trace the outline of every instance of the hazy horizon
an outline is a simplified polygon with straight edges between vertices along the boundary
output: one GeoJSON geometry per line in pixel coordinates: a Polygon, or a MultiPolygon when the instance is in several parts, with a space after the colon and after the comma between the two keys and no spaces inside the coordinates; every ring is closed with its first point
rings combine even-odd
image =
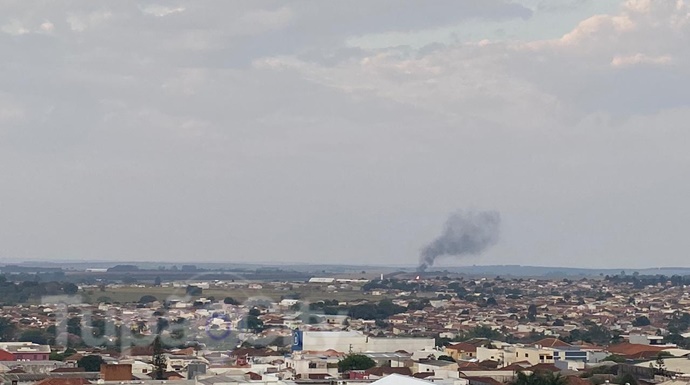
{"type": "MultiPolygon", "coordinates": [[[[418,263],[383,264],[369,263],[324,262],[320,263],[297,261],[265,261],[259,262],[184,260],[175,262],[160,260],[141,261],[133,260],[91,259],[30,259],[15,261],[0,258],[0,265],[24,265],[40,267],[36,264],[44,263],[53,265],[63,263],[71,265],[79,265],[85,268],[90,264],[114,266],[119,265],[136,265],[140,266],[155,265],[168,267],[173,266],[192,265],[201,268],[208,266],[227,266],[238,265],[274,267],[275,266],[287,267],[292,266],[304,267],[311,266],[323,266],[344,267],[397,268],[413,270],[418,270],[418,263]]],[[[564,269],[597,271],[601,270],[624,271],[631,273],[636,271],[657,270],[683,270],[690,269],[690,266],[656,265],[640,266],[636,267],[624,266],[599,267],[555,265],[509,264],[468,264],[459,259],[456,264],[441,263],[434,265],[429,272],[442,271],[447,269],[460,270],[464,268],[515,267],[546,269],[564,269]]]]}
{"type": "Polygon", "coordinates": [[[417,265],[421,250],[441,239],[448,216],[459,209],[500,213],[500,233],[483,234],[477,249],[437,247],[436,254],[454,250],[465,254],[455,262],[442,257],[434,268],[459,265],[515,265],[636,269],[648,266],[690,266],[687,261],[690,183],[684,172],[690,168],[690,130],[690,5],[673,0],[513,0],[367,1],[318,3],[298,0],[287,3],[274,1],[198,2],[188,0],[113,2],[80,0],[72,2],[4,1],[0,5],[0,174],[0,260],[77,260],[266,263],[417,265]]]}

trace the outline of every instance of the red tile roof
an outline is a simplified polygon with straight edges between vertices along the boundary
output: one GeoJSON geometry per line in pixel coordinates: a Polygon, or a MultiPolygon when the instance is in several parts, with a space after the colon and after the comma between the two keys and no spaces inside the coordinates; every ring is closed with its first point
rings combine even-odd
{"type": "Polygon", "coordinates": [[[536,342],[535,341],[535,345],[540,345],[544,347],[552,347],[550,348],[557,347],[555,348],[562,347],[569,347],[573,346],[569,344],[556,338],[545,338],[536,342]]]}
{"type": "Polygon", "coordinates": [[[366,370],[365,372],[369,375],[382,376],[395,373],[396,374],[411,376],[413,371],[408,367],[375,367],[366,370]]]}
{"type": "Polygon", "coordinates": [[[655,346],[639,344],[632,344],[627,342],[610,346],[607,350],[611,353],[623,356],[627,358],[636,359],[640,359],[653,357],[657,356],[659,352],[666,349],[666,347],[660,346],[655,346]]]}
{"type": "Polygon", "coordinates": [[[458,343],[447,346],[447,349],[455,350],[461,352],[476,352],[477,348],[476,346],[467,343],[461,342],[459,343],[458,343]]]}
{"type": "Polygon", "coordinates": [[[467,376],[469,377],[462,377],[472,381],[481,382],[481,383],[493,385],[505,385],[501,382],[500,382],[493,378],[489,377],[473,377],[467,376]]]}
{"type": "Polygon", "coordinates": [[[515,362],[503,368],[500,369],[505,370],[509,370],[520,371],[525,370],[532,365],[527,361],[518,361],[520,362],[515,362]]]}
{"type": "Polygon", "coordinates": [[[561,371],[561,369],[552,364],[546,363],[539,363],[529,368],[528,370],[534,372],[552,372],[556,373],[561,371]]]}
{"type": "Polygon", "coordinates": [[[47,378],[37,382],[33,385],[84,385],[91,384],[91,382],[83,378],[47,378]]]}
{"type": "Polygon", "coordinates": [[[460,361],[458,364],[459,369],[465,369],[463,370],[472,369],[481,369],[481,370],[485,369],[478,364],[474,362],[460,361]]]}

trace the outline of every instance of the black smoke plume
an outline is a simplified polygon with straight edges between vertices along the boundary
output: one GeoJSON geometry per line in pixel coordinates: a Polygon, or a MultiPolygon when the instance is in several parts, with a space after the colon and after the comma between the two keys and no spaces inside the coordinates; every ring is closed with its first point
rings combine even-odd
{"type": "Polygon", "coordinates": [[[442,235],[422,249],[420,257],[419,271],[424,271],[435,263],[436,258],[443,256],[461,257],[480,254],[490,247],[498,242],[501,218],[499,213],[495,211],[473,211],[459,211],[452,213],[446,221],[442,235]]]}

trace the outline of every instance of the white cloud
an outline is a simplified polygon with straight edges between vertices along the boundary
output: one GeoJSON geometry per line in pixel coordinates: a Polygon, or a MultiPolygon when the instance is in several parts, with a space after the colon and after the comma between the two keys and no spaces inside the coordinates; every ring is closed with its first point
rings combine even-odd
{"type": "Polygon", "coordinates": [[[4,32],[11,35],[16,36],[27,34],[31,32],[28,28],[25,27],[23,23],[18,20],[11,20],[10,22],[2,26],[0,29],[4,32]]]}
{"type": "Polygon", "coordinates": [[[54,24],[48,21],[46,21],[40,24],[39,30],[42,32],[48,33],[52,33],[53,32],[55,27],[54,24]]]}
{"type": "Polygon", "coordinates": [[[148,15],[159,17],[164,17],[172,14],[181,13],[185,11],[185,7],[170,7],[162,5],[157,4],[153,4],[141,8],[142,12],[148,15]]]}
{"type": "Polygon", "coordinates": [[[615,56],[611,62],[612,67],[626,67],[638,65],[642,64],[659,65],[667,65],[672,63],[672,57],[669,55],[651,57],[641,53],[637,53],[639,54],[624,56],[615,56]]]}
{"type": "MultiPolygon", "coordinates": [[[[339,87],[350,92],[357,89],[397,101],[452,115],[463,107],[490,120],[496,117],[491,111],[497,108],[503,112],[499,116],[509,122],[529,109],[558,118],[582,117],[596,110],[620,115],[622,99],[636,95],[640,97],[640,106],[648,104],[637,112],[655,111],[659,108],[675,106],[681,101],[674,97],[658,97],[656,103],[646,103],[653,93],[648,87],[658,88],[658,92],[684,92],[679,89],[690,85],[687,77],[682,81],[661,79],[647,84],[648,76],[662,76],[658,73],[616,75],[613,69],[638,65],[663,66],[689,62],[686,48],[690,42],[690,29],[670,21],[688,17],[686,7],[670,1],[649,3],[629,2],[616,15],[596,15],[582,22],[560,39],[543,41],[458,44],[417,51],[413,50],[387,49],[375,51],[362,59],[342,61],[336,65],[323,65],[286,56],[268,58],[257,61],[269,67],[298,70],[305,78],[327,85],[339,87]],[[626,76],[613,84],[598,83],[597,77],[608,76],[610,80],[615,76],[626,76]],[[485,111],[474,103],[487,107],[485,111]],[[672,57],[667,52],[679,53],[672,57]]],[[[668,69],[668,76],[680,76],[688,70],[677,66],[668,69]]]]}
{"type": "Polygon", "coordinates": [[[3,96],[0,100],[0,172],[10,189],[1,189],[0,239],[6,255],[21,257],[104,257],[128,259],[234,259],[368,262],[380,255],[383,262],[416,261],[416,250],[428,241],[450,210],[470,206],[499,209],[506,219],[506,239],[485,261],[501,263],[564,263],[619,264],[611,255],[626,255],[626,264],[646,264],[652,253],[667,256],[668,265],[682,260],[688,241],[681,229],[690,218],[685,202],[690,186],[678,171],[690,167],[685,124],[690,115],[688,7],[676,1],[629,2],[616,13],[585,16],[565,37],[549,40],[474,39],[453,44],[373,49],[346,47],[350,35],[365,39],[373,33],[433,29],[466,21],[505,20],[532,23],[529,9],[509,1],[441,2],[437,9],[412,0],[407,7],[395,7],[396,2],[322,3],[306,2],[180,2],[155,5],[124,2],[45,2],[40,9],[20,1],[0,4],[0,26],[11,26],[0,35],[3,96]]]}
{"type": "Polygon", "coordinates": [[[558,42],[565,45],[582,44],[593,39],[604,38],[608,36],[628,32],[635,28],[635,23],[626,15],[617,16],[601,15],[597,15],[583,21],[571,32],[563,36],[558,42]]]}

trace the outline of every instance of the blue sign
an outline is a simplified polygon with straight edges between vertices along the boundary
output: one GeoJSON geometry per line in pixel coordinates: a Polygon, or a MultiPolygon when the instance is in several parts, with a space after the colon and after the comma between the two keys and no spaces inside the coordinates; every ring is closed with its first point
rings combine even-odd
{"type": "Polygon", "coordinates": [[[301,330],[295,329],[293,333],[292,339],[293,337],[292,345],[291,347],[292,351],[299,351],[303,350],[303,333],[301,330]]]}

